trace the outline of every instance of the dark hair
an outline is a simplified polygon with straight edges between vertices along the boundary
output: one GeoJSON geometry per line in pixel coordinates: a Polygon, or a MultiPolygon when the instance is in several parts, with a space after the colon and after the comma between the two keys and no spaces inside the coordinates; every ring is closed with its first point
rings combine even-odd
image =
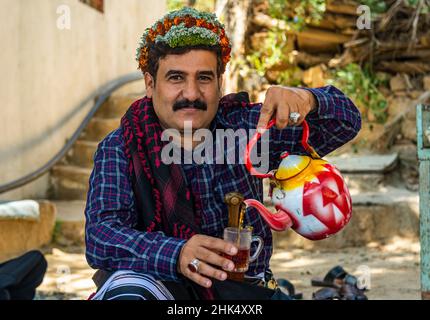
{"type": "Polygon", "coordinates": [[[161,43],[153,43],[149,44],[149,49],[147,70],[142,70],[143,74],[146,71],[150,73],[154,79],[155,82],[156,76],[159,66],[159,60],[171,54],[181,55],[187,53],[192,50],[205,50],[216,53],[217,58],[217,76],[219,76],[225,72],[225,69],[222,62],[222,58],[221,47],[218,45],[213,46],[201,45],[171,48],[171,47],[164,43],[160,42],[161,43]]]}

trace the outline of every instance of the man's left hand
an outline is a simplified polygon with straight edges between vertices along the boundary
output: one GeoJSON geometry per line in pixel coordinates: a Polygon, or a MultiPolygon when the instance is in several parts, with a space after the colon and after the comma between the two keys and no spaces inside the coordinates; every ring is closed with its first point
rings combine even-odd
{"type": "Polygon", "coordinates": [[[272,86],[267,90],[264,102],[260,112],[261,112],[257,128],[265,128],[272,116],[276,118],[276,127],[279,129],[284,129],[287,125],[296,126],[301,125],[307,114],[316,108],[316,100],[312,93],[305,89],[280,86],[272,86]],[[293,112],[298,113],[300,116],[295,123],[290,117],[293,112]]]}

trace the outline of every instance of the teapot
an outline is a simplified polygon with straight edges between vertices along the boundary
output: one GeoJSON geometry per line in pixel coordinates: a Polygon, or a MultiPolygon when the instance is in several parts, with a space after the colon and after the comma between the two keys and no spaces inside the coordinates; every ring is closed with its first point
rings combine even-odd
{"type": "Polygon", "coordinates": [[[305,238],[312,240],[318,240],[326,238],[340,231],[350,221],[352,210],[352,200],[346,184],[340,172],[336,167],[320,157],[314,149],[308,144],[309,132],[309,127],[306,120],[302,122],[303,132],[301,143],[308,155],[295,155],[284,152],[280,155],[281,161],[277,170],[270,171],[266,174],[259,173],[253,166],[250,159],[250,153],[255,144],[264,132],[269,129],[275,124],[277,120],[271,119],[266,127],[255,133],[248,143],[245,152],[245,165],[249,172],[259,178],[270,178],[270,184],[269,198],[278,212],[272,213],[261,203],[253,198],[244,200],[246,207],[255,207],[273,231],[283,231],[290,228],[305,238]]]}

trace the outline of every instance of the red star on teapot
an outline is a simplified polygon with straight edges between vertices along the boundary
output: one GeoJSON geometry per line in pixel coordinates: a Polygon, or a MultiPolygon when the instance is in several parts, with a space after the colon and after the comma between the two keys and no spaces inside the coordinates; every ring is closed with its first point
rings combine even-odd
{"type": "Polygon", "coordinates": [[[291,155],[285,151],[281,156],[281,161],[278,169],[265,174],[258,173],[252,165],[250,158],[251,150],[264,131],[269,129],[276,123],[273,118],[265,130],[256,133],[248,143],[245,153],[245,163],[249,172],[259,178],[270,178],[270,191],[269,195],[277,212],[273,213],[257,200],[247,198],[244,202],[249,207],[255,207],[273,230],[282,231],[290,227],[305,238],[312,240],[317,240],[326,238],[342,229],[350,221],[352,210],[352,203],[350,194],[346,184],[338,169],[320,157],[308,143],[309,129],[307,122],[303,121],[303,130],[302,145],[310,156],[300,155],[291,155]]]}

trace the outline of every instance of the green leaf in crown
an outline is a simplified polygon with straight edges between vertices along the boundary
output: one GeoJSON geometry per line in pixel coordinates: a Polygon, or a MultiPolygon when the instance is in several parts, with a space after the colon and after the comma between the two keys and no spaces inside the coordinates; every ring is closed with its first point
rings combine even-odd
{"type": "Polygon", "coordinates": [[[171,48],[184,46],[207,45],[214,45],[218,44],[220,40],[217,34],[207,29],[194,26],[189,28],[186,27],[184,23],[180,23],[182,24],[176,26],[172,26],[171,28],[164,36],[158,35],[155,40],[156,43],[162,42],[168,44],[171,48]]]}

